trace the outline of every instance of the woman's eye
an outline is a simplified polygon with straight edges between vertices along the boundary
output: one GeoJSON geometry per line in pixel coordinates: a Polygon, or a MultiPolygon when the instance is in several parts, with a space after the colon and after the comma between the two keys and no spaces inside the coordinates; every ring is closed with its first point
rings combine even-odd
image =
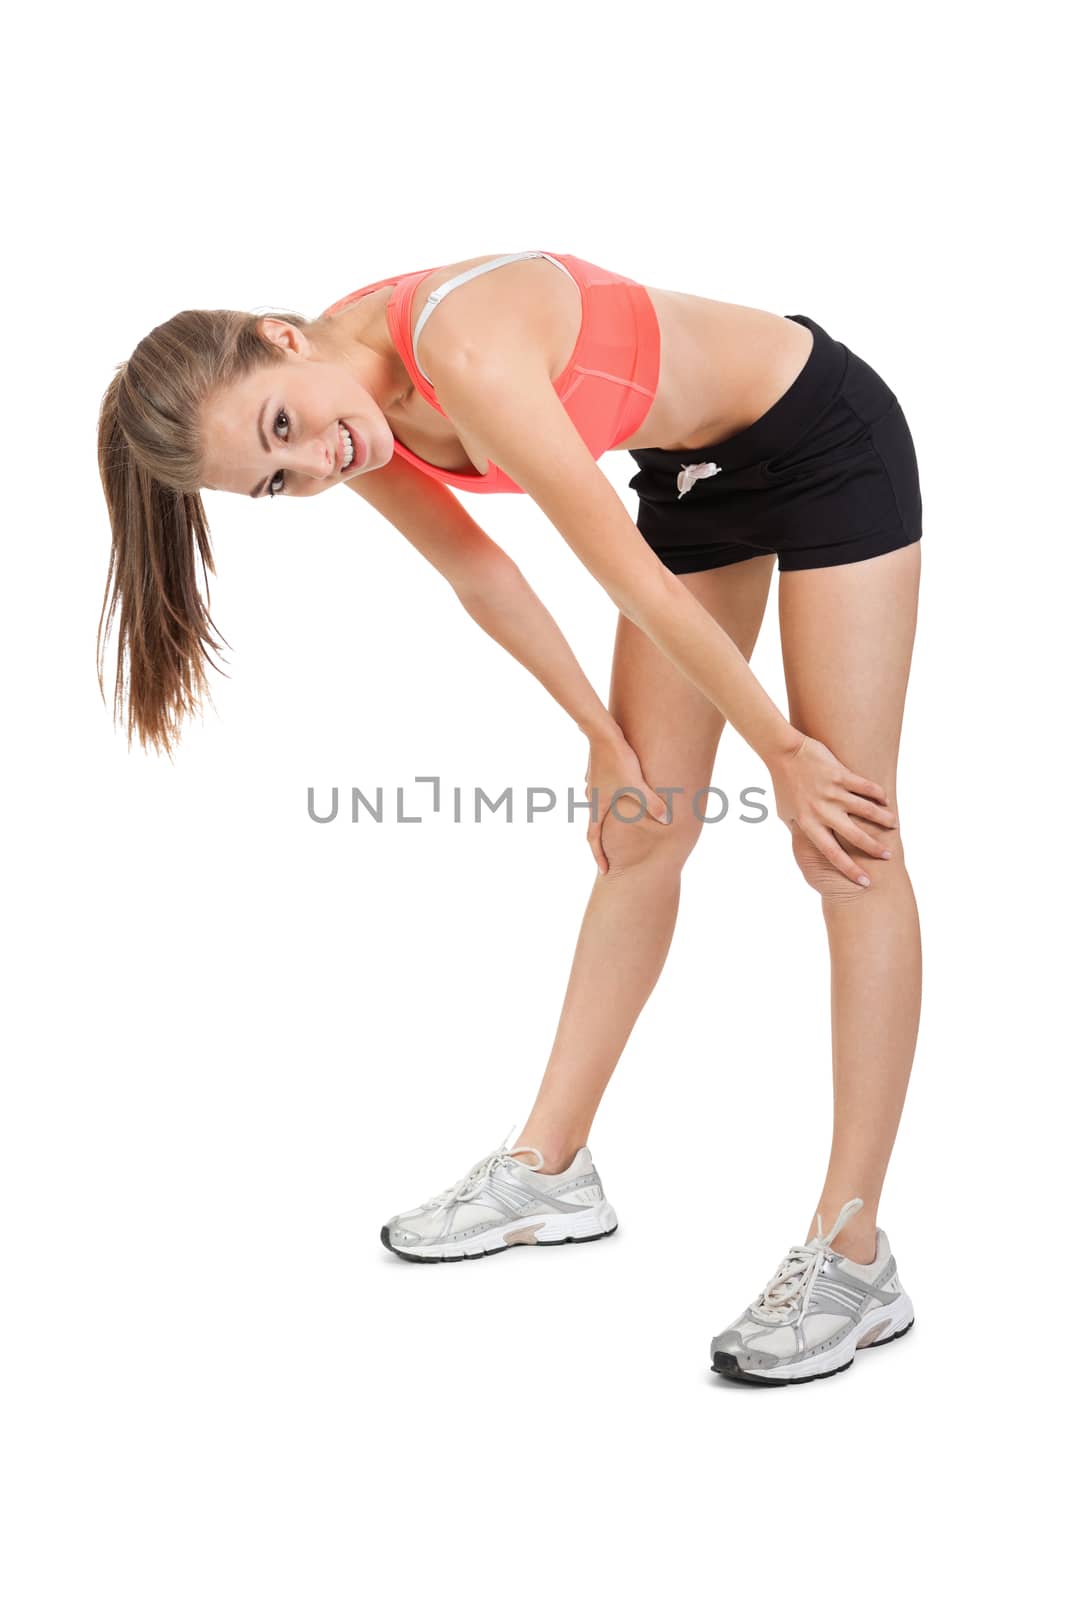
{"type": "MultiPolygon", "coordinates": [[[[276,494],[284,493],[284,486],[285,476],[284,471],[280,471],[272,478],[268,488],[269,496],[273,498],[276,494]],[[275,488],[276,483],[279,487],[275,488]]],[[[284,419],[284,426],[288,432],[290,422],[287,412],[281,408],[276,414],[274,421],[274,431],[276,436],[280,419],[284,419]]]]}

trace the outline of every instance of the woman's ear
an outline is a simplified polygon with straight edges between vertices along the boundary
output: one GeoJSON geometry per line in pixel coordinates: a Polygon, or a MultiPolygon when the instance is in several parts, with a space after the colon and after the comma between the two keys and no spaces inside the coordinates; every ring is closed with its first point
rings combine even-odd
{"type": "Polygon", "coordinates": [[[306,357],[311,353],[311,346],[303,331],[297,326],[277,317],[265,316],[260,319],[262,335],[281,348],[306,357]]]}

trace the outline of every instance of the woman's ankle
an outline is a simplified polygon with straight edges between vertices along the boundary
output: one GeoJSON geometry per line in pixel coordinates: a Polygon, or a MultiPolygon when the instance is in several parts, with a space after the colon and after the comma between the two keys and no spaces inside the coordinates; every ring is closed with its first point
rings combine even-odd
{"type": "MultiPolygon", "coordinates": [[[[531,1148],[536,1150],[544,1157],[543,1166],[537,1169],[549,1175],[566,1171],[585,1142],[585,1137],[531,1122],[514,1142],[512,1149],[531,1148]]],[[[520,1155],[516,1158],[532,1166],[532,1159],[520,1155]]]]}
{"type": "MultiPolygon", "coordinates": [[[[868,1219],[860,1214],[849,1220],[833,1239],[831,1247],[833,1251],[860,1265],[872,1264],[877,1252],[876,1225],[874,1217],[868,1219]]],[[[836,1212],[830,1209],[830,1221],[827,1220],[827,1208],[820,1208],[824,1229],[832,1227],[836,1212]]],[[[807,1236],[810,1240],[817,1232],[817,1223],[813,1217],[807,1236]]]]}

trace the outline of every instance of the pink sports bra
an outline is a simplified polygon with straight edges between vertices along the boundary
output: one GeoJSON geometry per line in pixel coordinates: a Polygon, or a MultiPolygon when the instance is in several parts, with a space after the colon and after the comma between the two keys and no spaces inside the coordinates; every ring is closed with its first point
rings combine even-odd
{"type": "MultiPolygon", "coordinates": [[[[446,415],[417,359],[417,339],[435,305],[457,285],[505,263],[542,256],[573,278],[581,295],[581,327],[568,363],[553,383],[555,390],[594,459],[632,435],[646,415],[654,399],[659,374],[660,330],[648,290],[633,280],[571,255],[530,250],[500,256],[452,277],[430,294],[412,332],[410,325],[411,302],[417,286],[435,267],[379,280],[354,291],[329,307],[322,315],[330,317],[364,295],[390,284],[394,286],[385,309],[391,338],[417,390],[440,414],[446,415]]],[[[425,462],[396,439],[395,452],[427,474],[451,486],[473,492],[525,492],[491,461],[487,474],[453,471],[425,462]]]]}

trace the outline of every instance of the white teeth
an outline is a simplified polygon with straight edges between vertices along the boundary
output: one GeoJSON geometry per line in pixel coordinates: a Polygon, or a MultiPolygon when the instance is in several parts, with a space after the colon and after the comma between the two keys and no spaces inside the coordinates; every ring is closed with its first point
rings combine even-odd
{"type": "Polygon", "coordinates": [[[342,436],[344,448],[344,458],[342,462],[342,470],[346,470],[354,458],[355,451],[352,436],[344,423],[339,421],[339,426],[342,436]]]}

